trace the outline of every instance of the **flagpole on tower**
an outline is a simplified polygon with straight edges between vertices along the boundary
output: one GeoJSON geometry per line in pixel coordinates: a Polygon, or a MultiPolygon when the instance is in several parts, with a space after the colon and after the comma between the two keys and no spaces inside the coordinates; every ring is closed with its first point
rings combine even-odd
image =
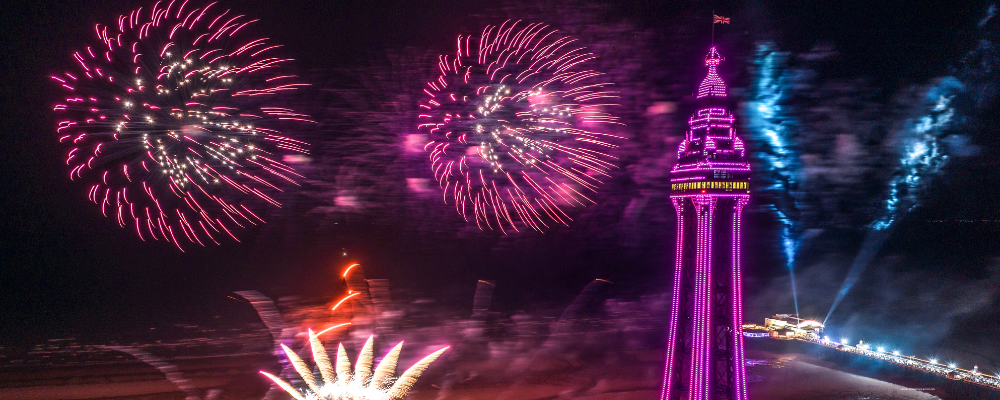
{"type": "Polygon", "coordinates": [[[714,28],[715,24],[719,23],[724,24],[729,24],[730,22],[730,18],[719,16],[714,14],[714,10],[713,9],[712,30],[711,40],[712,42],[712,47],[714,47],[714,28]]]}

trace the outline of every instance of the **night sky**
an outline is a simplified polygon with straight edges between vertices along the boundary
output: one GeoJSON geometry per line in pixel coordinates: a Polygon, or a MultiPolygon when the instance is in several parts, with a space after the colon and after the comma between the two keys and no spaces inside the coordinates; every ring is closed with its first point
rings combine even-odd
{"type": "Polygon", "coordinates": [[[754,157],[754,197],[747,216],[747,302],[755,319],[792,308],[781,240],[782,224],[774,212],[795,203],[793,239],[802,243],[795,262],[802,314],[822,319],[876,219],[882,217],[889,182],[898,177],[909,130],[920,121],[931,93],[949,76],[962,83],[951,101],[955,120],[934,134],[948,160],[936,171],[920,170],[920,180],[871,262],[829,322],[852,334],[906,336],[914,346],[944,346],[983,355],[999,353],[983,349],[999,337],[1000,234],[1000,147],[996,93],[1000,87],[996,6],[987,1],[945,2],[858,1],[668,2],[522,2],[426,1],[364,2],[249,0],[225,5],[261,20],[255,31],[284,45],[302,76],[315,85],[295,100],[321,122],[315,129],[296,133],[315,147],[302,191],[288,195],[284,209],[269,211],[267,226],[242,233],[243,242],[182,252],[164,242],[141,242],[86,200],[86,186],[69,180],[51,109],[62,93],[47,77],[71,66],[71,52],[91,42],[94,23],[112,23],[119,14],[151,2],[24,2],[2,6],[3,144],[0,148],[0,317],[0,342],[25,344],[69,335],[98,342],[169,323],[206,323],[216,316],[235,323],[253,318],[242,305],[226,297],[235,290],[259,290],[271,296],[330,296],[342,266],[362,262],[369,278],[388,278],[396,286],[465,307],[478,278],[498,281],[497,309],[529,309],[540,302],[568,302],[589,281],[599,277],[616,282],[609,296],[624,297],[663,292],[672,260],[674,216],[667,197],[666,174],[692,105],[690,94],[703,76],[712,11],[732,18],[732,25],[716,25],[716,43],[726,59],[719,71],[730,87],[740,130],[754,157]],[[403,143],[414,130],[415,99],[424,80],[432,78],[433,56],[450,51],[455,35],[473,33],[509,18],[545,22],[576,36],[601,58],[600,65],[619,86],[630,143],[621,148],[622,169],[571,226],[541,234],[527,232],[505,237],[467,225],[437,196],[409,192],[406,178],[429,178],[425,155],[408,153],[403,143]],[[796,168],[779,174],[769,171],[764,155],[773,150],[751,127],[762,43],[781,52],[786,95],[781,101],[796,168]],[[330,192],[353,192],[362,205],[348,209],[334,205],[330,192]],[[649,107],[667,102],[677,105],[676,113],[656,114],[649,107]],[[798,182],[771,190],[767,183],[784,178],[798,182]]]}

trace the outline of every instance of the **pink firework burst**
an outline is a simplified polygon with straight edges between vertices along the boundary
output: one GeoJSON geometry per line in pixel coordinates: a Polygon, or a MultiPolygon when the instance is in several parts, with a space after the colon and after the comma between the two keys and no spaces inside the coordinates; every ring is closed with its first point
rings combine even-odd
{"type": "Polygon", "coordinates": [[[280,72],[290,60],[272,55],[279,46],[249,34],[254,21],[211,3],[199,8],[188,7],[188,1],[157,2],[149,9],[140,8],[118,18],[117,25],[93,27],[99,41],[73,54],[74,70],[50,77],[69,92],[63,102],[53,107],[62,119],[58,124],[59,142],[69,147],[65,161],[70,169],[69,178],[89,182],[88,198],[99,206],[104,215],[115,219],[120,226],[133,228],[141,240],[166,240],[183,251],[182,243],[217,244],[226,236],[238,241],[236,230],[264,222],[255,209],[267,204],[280,206],[274,194],[300,176],[284,161],[306,152],[305,143],[282,135],[279,128],[293,123],[314,123],[309,117],[282,105],[283,96],[304,85],[296,76],[280,72]]]}
{"type": "Polygon", "coordinates": [[[487,26],[479,36],[458,36],[455,54],[438,56],[440,75],[424,87],[425,96],[420,101],[419,129],[427,133],[429,140],[424,149],[430,152],[431,170],[443,191],[444,203],[452,202],[465,220],[474,219],[481,229],[498,229],[505,234],[525,226],[540,232],[552,224],[568,224],[571,218],[567,208],[582,207],[594,202],[587,194],[595,191],[615,166],[615,158],[608,154],[622,137],[610,133],[613,125],[624,125],[609,112],[618,97],[611,83],[602,80],[602,74],[587,68],[588,62],[596,57],[573,39],[559,34],[542,23],[518,27],[519,23],[508,21],[498,26],[487,26]]]}

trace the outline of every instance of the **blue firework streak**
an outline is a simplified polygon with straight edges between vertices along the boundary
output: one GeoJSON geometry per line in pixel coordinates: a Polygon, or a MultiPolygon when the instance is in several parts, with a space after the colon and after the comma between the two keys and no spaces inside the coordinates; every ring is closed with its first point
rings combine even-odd
{"type": "Polygon", "coordinates": [[[917,206],[921,190],[930,176],[936,175],[949,158],[942,150],[941,138],[954,120],[955,111],[951,103],[956,94],[963,89],[962,83],[954,77],[947,77],[942,79],[926,93],[926,99],[931,108],[910,124],[902,141],[899,169],[888,185],[888,191],[880,217],[869,226],[875,230],[883,230],[889,228],[901,215],[917,206]]]}
{"type": "Polygon", "coordinates": [[[768,148],[757,154],[768,163],[769,170],[778,174],[786,183],[782,185],[782,180],[776,180],[767,189],[772,190],[789,189],[789,186],[797,181],[797,154],[791,147],[789,131],[795,120],[785,114],[785,108],[781,102],[787,98],[789,90],[787,82],[789,78],[783,68],[784,61],[788,54],[776,51],[771,44],[760,44],[758,48],[754,64],[758,67],[754,88],[754,100],[748,106],[748,111],[751,117],[751,127],[756,139],[766,144],[768,148]]]}
{"type": "MultiPolygon", "coordinates": [[[[981,37],[977,46],[969,51],[961,61],[956,75],[940,78],[926,91],[922,102],[904,125],[899,143],[900,164],[889,183],[886,198],[881,207],[879,217],[870,225],[870,229],[826,318],[827,320],[839,304],[857,281],[890,234],[896,222],[908,212],[918,206],[922,194],[932,177],[940,172],[949,159],[944,144],[945,139],[957,139],[961,141],[962,136],[946,137],[957,123],[972,115],[997,95],[998,79],[994,69],[1000,59],[997,52],[998,25],[991,22],[996,13],[996,5],[991,5],[986,9],[985,16],[977,23],[981,37]],[[953,100],[961,94],[972,101],[972,107],[956,110],[953,100]]],[[[960,150],[952,153],[958,155],[964,152],[960,150]]]]}
{"type": "Polygon", "coordinates": [[[796,313],[798,313],[797,291],[795,283],[794,270],[796,254],[801,244],[799,224],[793,217],[798,215],[799,206],[795,194],[797,187],[800,164],[798,154],[791,145],[791,130],[796,121],[786,114],[786,109],[783,103],[788,97],[790,89],[788,82],[790,78],[784,68],[785,59],[789,54],[776,51],[773,44],[767,43],[758,45],[754,63],[757,68],[753,89],[753,100],[748,103],[749,125],[752,132],[752,138],[758,142],[757,157],[763,160],[770,175],[764,177],[770,182],[764,189],[777,195],[772,208],[782,225],[780,242],[791,278],[791,285],[796,313]]]}
{"type": "Polygon", "coordinates": [[[824,321],[828,320],[830,316],[858,280],[888,238],[894,223],[904,216],[907,212],[918,206],[922,193],[933,176],[939,172],[949,158],[943,151],[941,140],[955,121],[955,110],[951,100],[965,88],[958,79],[953,77],[946,77],[939,80],[925,94],[925,100],[918,110],[920,116],[907,122],[904,126],[900,143],[900,164],[888,186],[887,196],[880,211],[880,216],[869,226],[870,230],[865,239],[824,321]]]}

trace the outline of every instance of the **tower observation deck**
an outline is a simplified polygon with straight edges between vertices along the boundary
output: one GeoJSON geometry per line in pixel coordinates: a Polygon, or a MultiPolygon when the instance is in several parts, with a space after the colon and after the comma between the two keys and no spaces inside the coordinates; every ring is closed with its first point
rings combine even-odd
{"type": "Polygon", "coordinates": [[[689,128],[677,151],[677,162],[671,171],[671,198],[677,217],[676,260],[673,273],[672,301],[668,325],[666,362],[661,400],[747,399],[746,376],[742,329],[742,297],[741,242],[742,212],[750,198],[749,185],[750,167],[743,142],[736,134],[734,117],[727,107],[727,87],[716,70],[723,59],[714,46],[704,60],[709,72],[698,88],[699,109],[688,119],[689,128]]]}

